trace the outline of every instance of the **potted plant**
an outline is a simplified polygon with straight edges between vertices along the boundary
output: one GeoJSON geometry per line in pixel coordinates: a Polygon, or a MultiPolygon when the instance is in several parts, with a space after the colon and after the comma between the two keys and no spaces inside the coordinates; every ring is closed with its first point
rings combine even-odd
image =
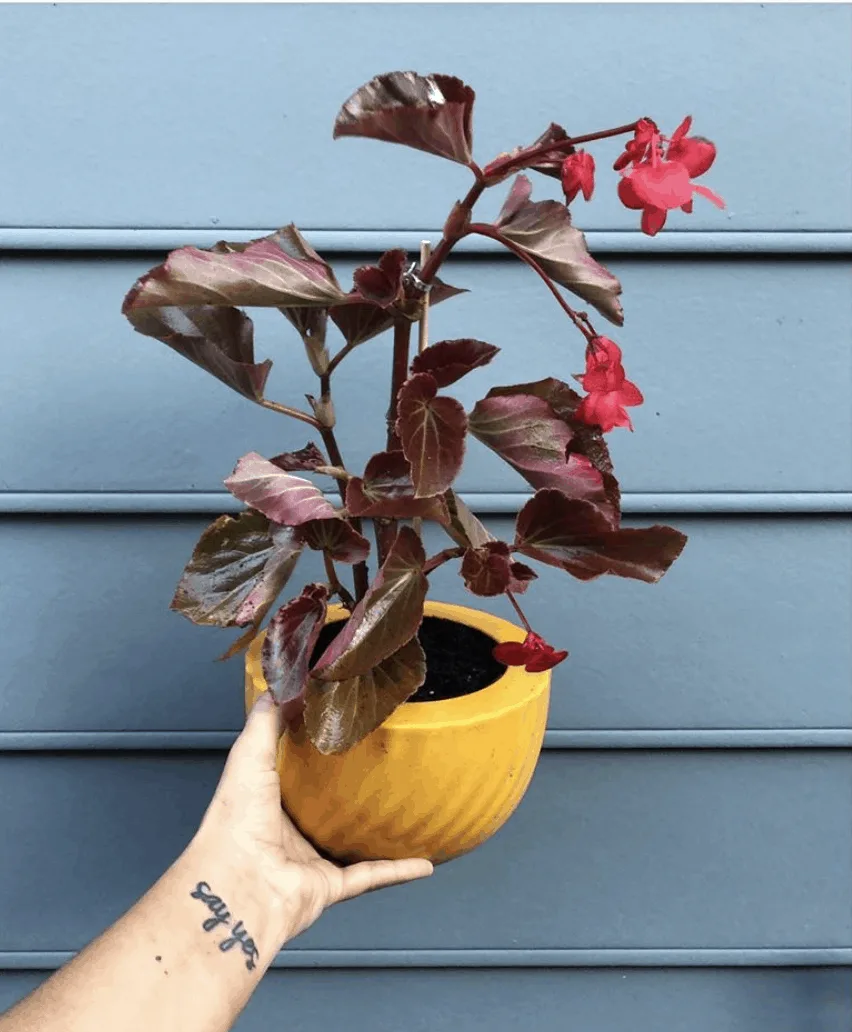
{"type": "Polygon", "coordinates": [[[135,330],[162,341],[256,404],[301,421],[317,436],[298,451],[268,456],[244,454],[224,484],[247,508],[235,517],[223,515],[202,532],[171,605],[194,623],[245,629],[222,658],[246,652],[246,707],[267,687],[283,710],[279,768],[284,804],[304,832],[324,851],[343,860],[424,855],[439,863],[476,847],[504,824],[530,782],[545,731],[551,668],[568,655],[533,632],[517,600],[538,576],[527,560],[558,568],[581,582],[608,574],[655,583],[679,555],[687,539],[672,527],[622,528],[619,493],[604,435],[616,427],[632,427],[626,408],[642,403],[641,391],[626,377],[619,345],[596,329],[591,315],[568,304],[563,287],[609,323],[622,326],[621,283],[591,256],[568,208],[580,194],[588,201],[594,186],[594,158],[582,145],[621,134],[629,138],[614,166],[621,202],[641,213],[641,229],[654,236],[675,207],[690,213],[695,192],[723,207],[719,197],[691,181],[711,167],[714,144],[689,134],[689,117],[667,138],[650,118],[573,138],[554,122],[534,143],[513,149],[480,168],[471,155],[473,89],[451,76],[394,72],[377,77],[353,93],[337,116],[333,135],[367,137],[406,145],[466,165],[474,175],[470,191],[452,207],[439,242],[414,261],[397,248],[357,271],[348,292],[293,224],[249,243],[219,243],[209,249],[182,247],[136,282],[122,308],[135,330]],[[462,292],[436,275],[458,241],[473,233],[496,240],[536,273],[578,332],[586,353],[580,393],[558,377],[492,388],[468,413],[450,391],[456,380],[496,359],[498,347],[476,338],[427,342],[428,308],[462,292]],[[349,353],[392,331],[386,447],[359,470],[347,469],[339,443],[332,394],[349,353]],[[535,491],[518,513],[513,541],[497,541],[452,489],[469,440],[485,446],[505,460],[535,491]],[[278,308],[300,335],[319,386],[306,411],[265,397],[270,361],[255,361],[252,324],[243,307],[278,308]],[[518,625],[477,609],[426,600],[430,572],[447,562],[456,563],[467,590],[483,599],[505,594],[517,613],[518,625]],[[283,603],[261,630],[305,549],[321,552],[326,576],[283,603]],[[495,223],[475,222],[472,209],[482,192],[512,179],[508,195],[495,223]],[[529,170],[560,181],[566,200],[531,201],[529,170]],[[428,556],[420,536],[424,520],[445,530],[448,547],[428,556]],[[412,355],[411,330],[419,323],[419,347],[412,355]],[[331,348],[330,330],[340,333],[340,345],[331,348]]]}

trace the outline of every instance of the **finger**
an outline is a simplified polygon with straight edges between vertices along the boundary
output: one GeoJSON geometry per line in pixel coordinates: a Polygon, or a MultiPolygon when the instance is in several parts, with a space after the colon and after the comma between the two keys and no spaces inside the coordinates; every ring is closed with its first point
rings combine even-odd
{"type": "Polygon", "coordinates": [[[364,861],[342,869],[341,892],[338,901],[354,898],[366,892],[427,877],[433,873],[433,864],[426,859],[364,861]]]}
{"type": "Polygon", "coordinates": [[[270,693],[266,690],[256,700],[248,716],[245,726],[232,747],[231,754],[239,763],[250,762],[259,770],[272,771],[276,769],[279,739],[282,732],[280,707],[276,705],[270,693]]]}

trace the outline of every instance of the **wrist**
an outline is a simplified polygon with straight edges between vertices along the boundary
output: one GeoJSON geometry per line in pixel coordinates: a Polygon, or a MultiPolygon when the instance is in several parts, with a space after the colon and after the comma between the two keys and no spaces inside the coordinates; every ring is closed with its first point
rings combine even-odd
{"type": "Polygon", "coordinates": [[[278,951],[291,936],[292,918],[289,902],[274,889],[264,871],[266,860],[261,850],[243,847],[232,841],[208,837],[202,830],[195,835],[177,862],[187,891],[197,908],[199,926],[205,925],[216,933],[227,951],[240,952],[250,970],[255,966],[266,969],[278,951]]]}

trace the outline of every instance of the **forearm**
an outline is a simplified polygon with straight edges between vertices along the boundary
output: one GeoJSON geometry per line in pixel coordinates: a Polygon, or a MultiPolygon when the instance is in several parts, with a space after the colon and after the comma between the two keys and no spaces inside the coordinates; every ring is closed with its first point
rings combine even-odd
{"type": "Polygon", "coordinates": [[[223,1032],[229,1030],[289,933],[286,908],[253,873],[251,862],[217,856],[196,838],[156,884],[119,920],[37,990],[0,1019],[0,1032],[152,1032],[223,1032]]]}

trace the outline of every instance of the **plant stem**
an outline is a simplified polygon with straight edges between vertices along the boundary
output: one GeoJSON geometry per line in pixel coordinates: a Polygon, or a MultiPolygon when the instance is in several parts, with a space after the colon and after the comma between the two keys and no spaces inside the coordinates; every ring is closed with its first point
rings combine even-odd
{"type": "Polygon", "coordinates": [[[455,558],[461,557],[464,553],[464,549],[460,547],[456,547],[446,549],[438,553],[427,559],[423,567],[423,573],[427,575],[445,562],[455,558]]]}
{"type": "Polygon", "coordinates": [[[394,324],[393,363],[390,401],[387,416],[387,451],[399,449],[400,443],[395,426],[397,415],[397,395],[400,388],[407,378],[408,371],[410,339],[412,324],[406,317],[396,314],[394,324]]]}
{"type": "Polygon", "coordinates": [[[333,356],[329,364],[326,376],[330,377],[340,363],[357,345],[353,343],[347,343],[344,347],[333,356]]]}
{"type": "Polygon", "coordinates": [[[352,596],[340,581],[337,576],[333,561],[327,552],[323,552],[324,564],[329,583],[332,593],[337,594],[344,606],[351,611],[355,606],[355,601],[352,596]]]}
{"type": "MultiPolygon", "coordinates": [[[[428,345],[428,332],[430,292],[427,290],[423,295],[421,303],[421,312],[418,327],[418,354],[422,354],[428,345]]],[[[427,241],[421,241],[419,268],[423,269],[431,254],[431,242],[427,241]]],[[[419,516],[412,519],[412,527],[418,536],[422,537],[422,520],[419,516]]]]}
{"type": "Polygon", "coordinates": [[[588,341],[596,335],[593,330],[587,325],[588,319],[584,320],[579,313],[570,306],[565,300],[549,277],[534,259],[521,248],[491,225],[474,223],[469,226],[468,233],[482,235],[498,241],[531,268],[540,276],[559,304],[588,341]]]}
{"type": "MultiPolygon", "coordinates": [[[[345,465],[333,429],[329,427],[318,426],[319,432],[334,466],[339,467],[345,471],[345,465]]],[[[366,593],[369,585],[369,574],[366,560],[353,565],[353,578],[356,598],[360,601],[366,593]]],[[[359,517],[349,516],[348,521],[357,533],[362,534],[362,523],[359,517]]]]}
{"type": "Polygon", "coordinates": [[[320,425],[317,419],[309,413],[265,399],[261,399],[259,403],[264,407],[282,414],[287,415],[309,424],[316,429],[321,429],[320,425]]]}
{"type": "Polygon", "coordinates": [[[636,131],[638,120],[612,129],[599,131],[575,137],[570,137],[564,140],[547,143],[526,149],[512,156],[497,160],[486,167],[485,172],[490,180],[495,176],[505,177],[511,173],[513,169],[528,167],[532,159],[563,150],[568,150],[577,145],[636,131]]]}
{"type": "MultiPolygon", "coordinates": [[[[427,284],[431,282],[443,262],[463,234],[459,233],[449,235],[445,232],[429,259],[418,274],[421,281],[427,284]]],[[[483,179],[478,178],[461,202],[461,208],[469,213],[487,186],[483,179]]]]}
{"type": "Polygon", "coordinates": [[[526,617],[520,607],[513,593],[507,589],[506,594],[519,617],[524,627],[528,633],[532,633],[532,629],[526,617]]]}

